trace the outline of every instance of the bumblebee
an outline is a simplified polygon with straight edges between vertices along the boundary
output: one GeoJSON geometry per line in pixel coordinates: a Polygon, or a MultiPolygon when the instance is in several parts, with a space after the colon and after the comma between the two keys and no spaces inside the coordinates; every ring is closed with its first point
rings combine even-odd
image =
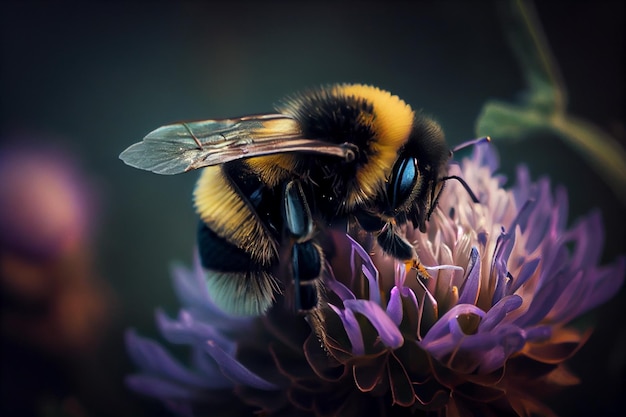
{"type": "Polygon", "coordinates": [[[175,174],[203,168],[193,194],[195,207],[201,221],[198,231],[198,246],[203,266],[207,269],[207,287],[214,301],[225,310],[237,315],[260,315],[273,305],[275,294],[292,286],[296,310],[309,311],[319,304],[324,256],[319,241],[324,230],[356,222],[364,230],[373,234],[384,252],[400,260],[417,263],[414,247],[401,236],[400,226],[409,222],[423,232],[445,182],[448,161],[452,153],[446,144],[442,129],[435,121],[414,111],[400,98],[376,87],[358,84],[342,84],[317,88],[286,98],[277,108],[277,113],[236,118],[170,124],[152,131],[144,139],[125,150],[119,157],[128,165],[160,174],[175,174]],[[277,279],[285,268],[290,279],[277,279]]]}

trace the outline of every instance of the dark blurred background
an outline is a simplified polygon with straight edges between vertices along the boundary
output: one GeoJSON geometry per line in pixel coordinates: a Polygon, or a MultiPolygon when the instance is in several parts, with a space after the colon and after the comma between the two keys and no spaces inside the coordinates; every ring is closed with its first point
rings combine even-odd
{"type": "MultiPolygon", "coordinates": [[[[49,352],[40,346],[25,350],[19,342],[3,351],[3,367],[9,363],[21,378],[2,378],[3,408],[9,416],[10,404],[38,402],[31,412],[45,416],[163,415],[159,406],[124,390],[123,377],[133,369],[124,351],[123,331],[130,326],[144,334],[156,337],[152,313],[158,305],[173,313],[177,307],[168,272],[171,261],[191,261],[196,223],[190,199],[196,173],[168,178],[132,169],[117,159],[120,152],[158,126],[177,120],[228,117],[269,111],[282,96],[315,85],[336,82],[366,82],[394,92],[417,109],[423,109],[441,123],[452,146],[474,136],[474,122],[487,99],[515,100],[525,87],[521,72],[502,35],[493,1],[348,2],[84,2],[76,3],[15,1],[0,4],[0,138],[3,146],[29,145],[33,149],[55,148],[69,155],[89,190],[92,223],[78,250],[93,279],[89,296],[105,304],[89,330],[98,336],[91,344],[49,352]]],[[[536,8],[570,91],[570,112],[596,124],[624,143],[624,1],[541,1],[536,8]]],[[[492,142],[502,156],[502,171],[511,177],[518,163],[528,164],[534,179],[546,175],[569,188],[571,221],[599,206],[607,228],[604,263],[626,252],[624,209],[602,180],[588,167],[583,158],[557,138],[543,136],[512,144],[492,142]]],[[[595,334],[570,363],[583,382],[552,399],[550,405],[563,416],[617,415],[624,403],[625,299],[623,289],[619,296],[582,319],[596,326],[595,334]]]]}

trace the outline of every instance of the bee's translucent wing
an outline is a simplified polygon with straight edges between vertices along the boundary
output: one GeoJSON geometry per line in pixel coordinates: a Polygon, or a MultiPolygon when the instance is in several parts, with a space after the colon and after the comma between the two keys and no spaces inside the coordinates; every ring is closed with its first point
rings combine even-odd
{"type": "Polygon", "coordinates": [[[250,116],[234,119],[210,120],[177,123],[160,127],[147,135],[142,142],[135,143],[120,154],[120,158],[128,165],[160,174],[170,175],[244,158],[288,152],[310,152],[334,155],[348,159],[354,158],[354,148],[347,144],[338,145],[322,141],[303,138],[297,122],[291,117],[280,114],[267,114],[269,115],[250,116]]]}

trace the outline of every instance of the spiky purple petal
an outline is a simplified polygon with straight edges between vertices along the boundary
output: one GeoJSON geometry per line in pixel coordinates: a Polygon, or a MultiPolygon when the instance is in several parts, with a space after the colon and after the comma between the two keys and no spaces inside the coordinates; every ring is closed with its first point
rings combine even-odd
{"type": "Polygon", "coordinates": [[[262,390],[270,391],[279,389],[279,387],[257,375],[241,364],[236,358],[225,351],[213,341],[208,340],[205,347],[207,351],[219,365],[223,375],[230,379],[233,383],[243,385],[262,390]]]}
{"type": "Polygon", "coordinates": [[[358,300],[347,300],[343,302],[347,310],[364,315],[370,322],[377,331],[384,345],[393,349],[400,347],[403,344],[404,340],[397,326],[393,321],[378,304],[372,301],[356,299],[358,300]]]}

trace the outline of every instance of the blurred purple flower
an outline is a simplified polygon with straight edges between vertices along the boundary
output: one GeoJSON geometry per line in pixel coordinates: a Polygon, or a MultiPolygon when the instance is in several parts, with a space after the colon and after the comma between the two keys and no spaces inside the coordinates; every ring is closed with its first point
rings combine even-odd
{"type": "Polygon", "coordinates": [[[78,248],[88,240],[95,207],[93,187],[85,180],[85,176],[72,156],[66,151],[37,143],[29,143],[27,139],[22,139],[20,144],[4,146],[0,149],[0,235],[0,244],[6,249],[30,256],[46,258],[53,258],[78,248]]]}
{"type": "Polygon", "coordinates": [[[98,224],[98,190],[88,172],[82,169],[79,157],[59,144],[53,145],[54,136],[18,134],[6,138],[0,149],[0,300],[2,342],[21,343],[64,358],[93,350],[101,340],[104,326],[108,324],[108,304],[111,294],[107,285],[98,278],[92,267],[93,232],[98,224]]]}
{"type": "Polygon", "coordinates": [[[504,178],[494,174],[498,162],[492,149],[478,146],[472,158],[450,167],[451,175],[462,175],[482,203],[475,205],[458,184],[449,182],[425,231],[405,230],[431,278],[427,278],[373,249],[371,256],[351,237],[332,232],[337,253],[326,269],[327,303],[304,320],[279,304],[263,318],[233,318],[215,308],[205,287],[204,274],[196,258],[193,270],[174,269],[174,284],[184,307],[175,320],[158,311],[159,329],[169,343],[188,345],[192,353],[188,365],[175,360],[161,345],[129,331],[127,337],[129,352],[142,371],[128,378],[128,384],[137,391],[161,399],[180,414],[253,413],[294,416],[423,415],[457,416],[472,415],[554,415],[539,399],[551,388],[578,382],[563,365],[590,336],[564,325],[614,295],[624,280],[626,260],[622,257],[610,266],[598,267],[603,240],[601,217],[595,212],[567,229],[567,196],[561,188],[553,198],[547,178],[531,184],[526,168],[520,168],[513,190],[502,189],[504,178]]]}

